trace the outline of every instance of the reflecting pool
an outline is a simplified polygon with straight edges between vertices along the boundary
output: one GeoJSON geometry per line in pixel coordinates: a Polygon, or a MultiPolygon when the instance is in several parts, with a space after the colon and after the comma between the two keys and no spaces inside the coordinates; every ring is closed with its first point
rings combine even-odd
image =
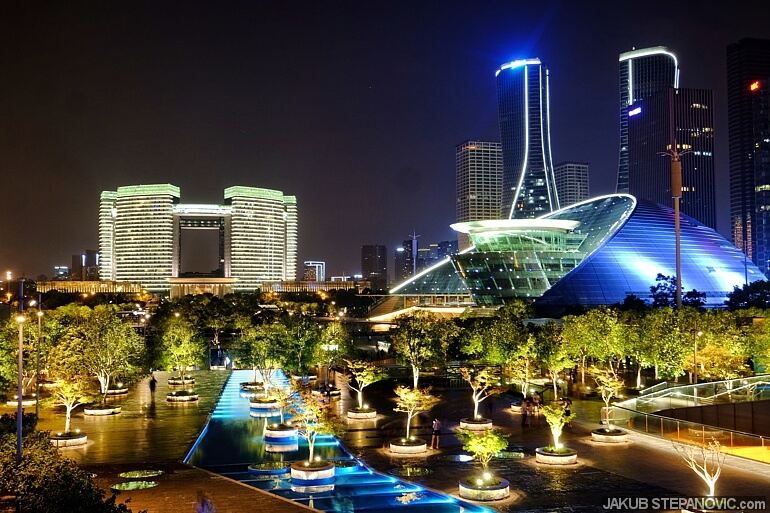
{"type": "MultiPolygon", "coordinates": [[[[302,461],[308,457],[307,443],[301,438],[298,443],[277,444],[265,442],[264,433],[266,425],[279,421],[278,413],[270,417],[255,417],[250,414],[249,398],[241,395],[239,384],[253,379],[253,372],[249,370],[233,371],[206,426],[185,460],[188,463],[317,509],[332,512],[392,512],[396,510],[443,513],[494,513],[489,509],[429,490],[417,485],[374,471],[348,453],[334,437],[318,437],[315,447],[315,455],[338,464],[334,485],[320,487],[293,487],[290,479],[249,473],[249,465],[270,462],[285,462],[302,461]]],[[[281,374],[274,381],[280,386],[289,386],[286,377],[281,374]]]]}

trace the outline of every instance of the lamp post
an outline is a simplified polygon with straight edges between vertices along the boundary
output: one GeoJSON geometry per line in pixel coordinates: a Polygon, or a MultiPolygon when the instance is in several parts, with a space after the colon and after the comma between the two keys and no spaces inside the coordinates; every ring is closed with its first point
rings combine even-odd
{"type": "Polygon", "coordinates": [[[693,384],[697,385],[698,381],[697,366],[697,337],[702,336],[703,332],[696,329],[692,329],[693,337],[694,350],[693,365],[694,363],[693,372],[693,384]]]}
{"type": "Polygon", "coordinates": [[[23,325],[25,318],[22,313],[20,313],[16,318],[18,325],[18,362],[17,401],[17,463],[20,463],[22,458],[22,426],[23,410],[22,405],[23,399],[22,395],[23,351],[23,325]]]}
{"type": "Polygon", "coordinates": [[[43,315],[42,308],[42,303],[38,300],[38,309],[37,313],[38,321],[38,335],[36,357],[36,372],[35,376],[36,384],[36,400],[35,411],[36,419],[39,419],[39,408],[40,386],[40,355],[42,343],[42,319],[43,315]]]}

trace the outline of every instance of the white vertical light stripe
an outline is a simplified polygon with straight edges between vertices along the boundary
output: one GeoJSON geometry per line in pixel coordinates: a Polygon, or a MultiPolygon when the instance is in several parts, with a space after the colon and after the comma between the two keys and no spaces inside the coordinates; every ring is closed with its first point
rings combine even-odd
{"type": "Polygon", "coordinates": [[[509,216],[509,218],[513,218],[514,211],[521,189],[528,162],[529,130],[528,87],[528,65],[523,65],[524,85],[524,109],[525,145],[524,158],[519,180],[513,199],[509,216]]]}

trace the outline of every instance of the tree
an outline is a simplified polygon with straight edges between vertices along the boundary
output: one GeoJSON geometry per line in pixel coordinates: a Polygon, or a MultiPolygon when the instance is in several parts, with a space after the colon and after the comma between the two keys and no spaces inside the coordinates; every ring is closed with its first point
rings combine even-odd
{"type": "Polygon", "coordinates": [[[612,416],[610,412],[610,402],[613,397],[620,396],[625,387],[625,382],[611,371],[613,370],[593,367],[590,371],[591,376],[593,377],[600,392],[602,399],[605,404],[607,426],[606,431],[612,431],[612,416]]]}
{"type": "Polygon", "coordinates": [[[743,310],[749,308],[770,309],[770,281],[764,280],[758,280],[749,284],[745,284],[741,287],[735,286],[733,291],[728,295],[728,299],[725,302],[728,310],[732,311],[743,310]]]}
{"type": "Polygon", "coordinates": [[[72,413],[77,407],[97,400],[98,396],[96,391],[88,380],[81,376],[67,376],[55,378],[55,386],[53,394],[53,401],[57,404],[61,405],[65,407],[65,427],[63,432],[66,434],[70,433],[71,417],[72,413]]]}
{"type": "Polygon", "coordinates": [[[292,389],[297,392],[296,400],[288,409],[293,415],[292,423],[297,427],[298,435],[307,440],[309,451],[308,462],[312,462],[314,458],[314,448],[316,439],[319,434],[339,435],[342,430],[339,420],[331,411],[331,405],[319,402],[313,395],[310,386],[306,385],[300,379],[294,379],[292,383],[292,389]]]}
{"type": "Polygon", "coordinates": [[[240,336],[234,343],[232,347],[235,361],[238,365],[252,368],[254,372],[254,382],[258,381],[258,375],[262,376],[266,389],[272,387],[272,378],[278,366],[280,357],[279,346],[273,325],[262,325],[260,326],[250,326],[243,329],[240,336]]]}
{"type": "Polygon", "coordinates": [[[324,384],[328,387],[330,374],[333,368],[339,361],[344,356],[351,350],[350,336],[344,326],[339,322],[331,322],[322,329],[321,334],[320,342],[317,347],[317,359],[326,370],[324,384]]]}
{"type": "Polygon", "coordinates": [[[431,394],[431,387],[427,387],[423,389],[414,388],[410,388],[403,386],[398,386],[394,391],[397,396],[396,402],[397,406],[393,411],[407,413],[406,438],[410,438],[410,432],[411,422],[414,417],[420,413],[431,410],[441,400],[431,394]]]}
{"type": "Polygon", "coordinates": [[[534,340],[524,322],[533,316],[532,305],[526,301],[517,299],[507,303],[495,312],[485,338],[486,344],[482,349],[489,363],[503,365],[504,374],[520,382],[523,395],[527,393],[533,357],[534,340]]]}
{"type": "Polygon", "coordinates": [[[472,392],[472,399],[474,403],[474,412],[473,419],[481,418],[478,412],[480,403],[492,395],[506,391],[506,387],[496,386],[492,386],[495,379],[492,375],[493,368],[485,367],[479,370],[470,369],[463,367],[459,369],[462,378],[470,385],[472,392]]]}
{"type": "Polygon", "coordinates": [[[551,379],[554,396],[553,399],[557,400],[559,396],[558,391],[558,383],[559,375],[564,369],[572,367],[574,363],[571,359],[566,348],[561,339],[559,326],[552,322],[550,322],[537,330],[535,342],[536,348],[536,353],[542,366],[545,367],[551,379]]]}
{"type": "Polygon", "coordinates": [[[488,469],[488,464],[495,455],[507,448],[508,444],[508,435],[497,429],[491,429],[479,432],[468,430],[463,430],[457,433],[457,437],[463,442],[463,449],[473,455],[475,459],[481,463],[483,473],[487,475],[488,469]]]}
{"type": "Polygon", "coordinates": [[[385,369],[377,366],[372,363],[360,360],[353,361],[349,360],[345,360],[347,365],[357,386],[352,385],[348,380],[348,386],[352,389],[358,391],[358,409],[364,409],[363,394],[363,390],[368,386],[376,382],[387,378],[388,374],[385,369]]]}
{"type": "Polygon", "coordinates": [[[412,367],[413,386],[416,390],[418,384],[420,368],[429,363],[444,363],[449,340],[459,334],[459,328],[450,320],[440,319],[433,313],[422,310],[418,310],[409,315],[400,316],[397,320],[398,326],[391,334],[391,341],[393,349],[401,361],[412,367]]]}
{"type": "Polygon", "coordinates": [[[564,425],[571,421],[576,415],[576,413],[572,412],[568,415],[566,413],[566,405],[562,402],[554,402],[550,404],[542,406],[541,410],[546,419],[551,431],[553,439],[553,443],[552,448],[557,449],[561,448],[561,445],[559,441],[564,425]]]}
{"type": "Polygon", "coordinates": [[[713,440],[705,445],[689,445],[673,442],[674,447],[685,463],[689,467],[705,482],[709,489],[708,496],[714,496],[716,483],[721,474],[722,467],[724,463],[726,455],[722,450],[721,444],[717,440],[713,440]]]}
{"type": "Polygon", "coordinates": [[[79,513],[85,511],[96,513],[130,513],[126,503],[117,503],[115,493],[107,498],[105,492],[97,486],[91,473],[80,469],[72,460],[62,457],[58,449],[53,446],[45,432],[35,432],[24,437],[22,462],[16,463],[16,437],[10,434],[0,438],[0,495],[13,497],[19,511],[42,513],[79,513]]]}
{"type": "Polygon", "coordinates": [[[282,365],[284,370],[301,375],[306,374],[321,338],[320,328],[309,317],[299,314],[285,316],[281,322],[283,329],[275,328],[275,336],[280,341],[282,365]]]}
{"type": "MultiPolygon", "coordinates": [[[[668,276],[658,273],[656,277],[656,284],[650,287],[651,296],[653,300],[652,306],[655,308],[670,307],[676,307],[676,302],[677,280],[676,276],[668,276]]],[[[700,308],[705,305],[706,294],[693,289],[689,291],[682,291],[682,305],[700,308]]]]}
{"type": "Polygon", "coordinates": [[[177,370],[180,379],[184,379],[184,374],[189,367],[205,361],[208,346],[191,323],[181,317],[175,317],[168,320],[163,327],[161,338],[162,345],[171,366],[177,370]]]}

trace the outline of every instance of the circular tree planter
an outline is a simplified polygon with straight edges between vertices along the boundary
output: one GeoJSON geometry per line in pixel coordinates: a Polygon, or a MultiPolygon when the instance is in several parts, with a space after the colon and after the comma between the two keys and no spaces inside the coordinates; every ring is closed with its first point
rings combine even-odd
{"type": "Polygon", "coordinates": [[[423,439],[411,437],[409,439],[405,438],[392,439],[389,444],[390,451],[394,454],[407,455],[421,454],[427,452],[427,442],[423,439]]]}
{"type": "Polygon", "coordinates": [[[199,398],[197,394],[192,391],[183,390],[181,391],[168,392],[167,397],[167,402],[172,403],[188,403],[198,401],[199,398]]]}
{"type": "Polygon", "coordinates": [[[551,465],[571,465],[577,463],[577,452],[571,449],[563,448],[555,450],[545,447],[536,448],[536,462],[551,465]]]}
{"type": "Polygon", "coordinates": [[[131,479],[141,479],[161,476],[165,472],[161,470],[148,469],[142,470],[129,471],[118,474],[119,477],[131,479]]]}
{"type": "Polygon", "coordinates": [[[285,453],[298,451],[299,447],[298,442],[299,441],[295,440],[293,442],[273,443],[265,443],[265,451],[272,453],[285,453]]]}
{"type": "Polygon", "coordinates": [[[377,413],[376,409],[370,408],[350,408],[347,413],[347,417],[350,419],[359,420],[363,420],[376,419],[377,413]]]}
{"type": "Polygon", "coordinates": [[[291,463],[290,469],[292,484],[301,487],[313,487],[330,485],[334,483],[336,466],[332,462],[322,461],[313,462],[303,461],[291,463]]]}
{"type": "Polygon", "coordinates": [[[333,462],[336,468],[335,475],[341,475],[350,474],[355,472],[361,468],[361,466],[357,460],[352,459],[350,460],[340,460],[333,462]]]}
{"type": "Polygon", "coordinates": [[[591,435],[592,441],[602,443],[624,443],[628,441],[628,434],[626,431],[619,429],[610,429],[601,428],[592,430],[591,435]]]}
{"type": "Polygon", "coordinates": [[[489,501],[500,500],[510,497],[510,492],[509,481],[501,478],[492,478],[491,482],[488,480],[470,478],[472,479],[462,480],[459,483],[459,494],[461,498],[477,501],[489,501]]]}
{"type": "Polygon", "coordinates": [[[265,442],[275,444],[283,444],[296,443],[297,439],[298,431],[297,427],[285,424],[282,424],[270,424],[265,428],[264,435],[265,442]]]}
{"type": "Polygon", "coordinates": [[[129,390],[127,387],[124,387],[120,386],[117,388],[111,388],[107,389],[106,394],[108,396],[119,396],[128,394],[129,390]]]}
{"type": "Polygon", "coordinates": [[[239,385],[240,389],[246,391],[265,391],[264,382],[258,381],[252,381],[250,382],[241,382],[239,385]]]}
{"type": "Polygon", "coordinates": [[[249,405],[252,410],[279,411],[280,411],[280,405],[275,399],[269,398],[257,398],[249,401],[249,405]]]}
{"type": "MultiPolygon", "coordinates": [[[[33,395],[23,395],[21,402],[23,406],[34,406],[36,403],[36,397],[33,395]]],[[[14,396],[14,400],[8,400],[5,405],[12,406],[18,406],[18,396],[14,396]]]]}
{"type": "Polygon", "coordinates": [[[103,416],[121,414],[121,406],[101,405],[96,405],[84,408],[84,415],[89,416],[103,416]]]}
{"type": "Polygon", "coordinates": [[[63,433],[51,434],[49,437],[53,445],[60,448],[63,447],[74,447],[86,445],[88,441],[86,433],[76,432],[72,432],[68,433],[63,433]]]}
{"type": "Polygon", "coordinates": [[[178,377],[172,377],[168,378],[168,384],[172,386],[182,386],[196,383],[194,377],[190,375],[186,375],[182,378],[178,377]]]}
{"type": "Polygon", "coordinates": [[[288,479],[290,476],[290,464],[287,462],[266,462],[262,463],[250,465],[249,464],[248,469],[249,474],[255,476],[259,479],[267,480],[272,479],[288,479]]]}
{"type": "Polygon", "coordinates": [[[119,483],[111,485],[110,488],[113,491],[123,491],[140,490],[144,489],[153,488],[159,484],[155,481],[131,481],[129,482],[119,483]]]}
{"type": "Polygon", "coordinates": [[[478,418],[464,418],[460,420],[460,428],[472,431],[484,431],[493,428],[493,423],[492,419],[481,417],[478,418]]]}

